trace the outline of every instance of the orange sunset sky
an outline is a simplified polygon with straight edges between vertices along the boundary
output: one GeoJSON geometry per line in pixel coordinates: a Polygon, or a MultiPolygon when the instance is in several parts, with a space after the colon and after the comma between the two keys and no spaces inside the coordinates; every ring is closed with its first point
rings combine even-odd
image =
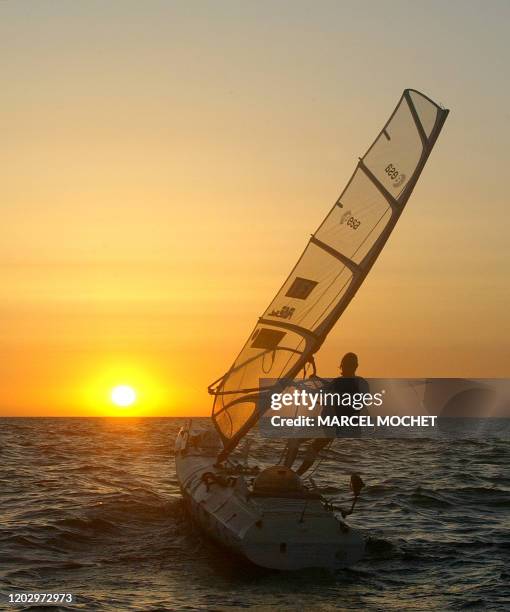
{"type": "Polygon", "coordinates": [[[351,175],[357,161],[381,129],[405,87],[417,88],[452,110],[450,116],[404,214],[375,267],[316,359],[322,376],[335,375],[339,354],[351,349],[359,354],[361,375],[397,377],[440,376],[509,377],[509,202],[510,82],[508,78],[510,4],[506,2],[130,2],[0,2],[1,108],[0,186],[2,219],[0,225],[0,415],[208,415],[211,402],[205,386],[226,371],[255,323],[351,175]],[[108,398],[112,386],[130,384],[139,395],[131,409],[116,409],[108,398]]]}

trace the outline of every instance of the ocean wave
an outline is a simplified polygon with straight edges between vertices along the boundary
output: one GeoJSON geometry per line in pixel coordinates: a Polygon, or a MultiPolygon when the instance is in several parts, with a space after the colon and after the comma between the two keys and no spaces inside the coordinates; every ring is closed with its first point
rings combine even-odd
{"type": "MultiPolygon", "coordinates": [[[[466,608],[504,609],[501,596],[508,574],[510,540],[507,524],[510,503],[509,478],[505,475],[510,458],[509,442],[485,440],[436,441],[408,440],[340,441],[327,455],[314,478],[324,494],[340,501],[350,500],[349,473],[359,472],[366,484],[350,521],[367,534],[367,557],[355,567],[332,575],[310,572],[284,576],[243,566],[201,536],[187,516],[178,488],[171,445],[181,422],[177,419],[102,420],[98,419],[20,419],[3,421],[0,436],[2,455],[0,501],[5,518],[0,532],[0,554],[3,588],[47,589],[49,584],[81,593],[83,609],[106,609],[113,600],[121,610],[209,609],[246,606],[279,608],[281,602],[293,596],[303,608],[327,606],[333,600],[356,609],[398,609],[426,599],[431,609],[466,608]],[[403,595],[389,608],[382,593],[394,590],[403,595]]],[[[259,439],[255,431],[252,451],[255,462],[269,465],[281,456],[282,442],[259,439]]]]}

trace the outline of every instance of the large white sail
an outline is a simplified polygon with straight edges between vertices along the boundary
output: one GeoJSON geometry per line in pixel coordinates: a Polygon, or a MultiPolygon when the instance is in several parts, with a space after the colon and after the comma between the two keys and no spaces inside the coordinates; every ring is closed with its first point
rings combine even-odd
{"type": "Polygon", "coordinates": [[[276,296],[261,317],[229,371],[208,389],[215,395],[212,418],[224,444],[223,458],[258,420],[257,402],[260,378],[293,378],[320,347],[326,336],[354,296],[386,242],[405,206],[446,119],[448,112],[417,91],[406,89],[394,111],[370,148],[360,160],[346,187],[321,225],[313,235],[296,265],[276,296]]]}

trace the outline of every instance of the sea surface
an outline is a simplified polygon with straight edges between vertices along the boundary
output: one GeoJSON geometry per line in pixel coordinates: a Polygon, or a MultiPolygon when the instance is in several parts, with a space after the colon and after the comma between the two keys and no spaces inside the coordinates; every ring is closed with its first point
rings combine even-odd
{"type": "MultiPolygon", "coordinates": [[[[493,421],[469,439],[367,440],[336,440],[332,452],[313,476],[327,497],[349,506],[349,473],[360,472],[367,486],[349,523],[363,529],[368,539],[367,555],[357,566],[334,573],[322,570],[281,573],[262,570],[234,559],[201,536],[187,518],[179,491],[173,460],[173,443],[182,419],[21,418],[0,420],[0,609],[8,610],[7,592],[65,592],[74,594],[78,603],[58,608],[62,610],[237,610],[508,610],[510,606],[510,420],[493,421]]],[[[266,466],[279,460],[282,442],[263,439],[254,434],[253,460],[266,466]]]]}

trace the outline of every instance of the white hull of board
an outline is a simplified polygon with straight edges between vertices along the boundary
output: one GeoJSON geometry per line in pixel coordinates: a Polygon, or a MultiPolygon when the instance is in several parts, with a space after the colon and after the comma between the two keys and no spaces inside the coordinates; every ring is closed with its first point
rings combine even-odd
{"type": "Polygon", "coordinates": [[[215,467],[217,450],[189,444],[190,436],[187,428],[183,428],[178,435],[176,443],[176,471],[186,505],[192,517],[202,530],[222,546],[259,566],[279,570],[296,570],[305,568],[322,567],[337,569],[352,565],[363,556],[365,548],[364,538],[359,531],[348,526],[337,518],[331,510],[326,509],[319,498],[309,499],[290,496],[256,495],[250,490],[243,475],[226,476],[224,471],[215,467]]]}

